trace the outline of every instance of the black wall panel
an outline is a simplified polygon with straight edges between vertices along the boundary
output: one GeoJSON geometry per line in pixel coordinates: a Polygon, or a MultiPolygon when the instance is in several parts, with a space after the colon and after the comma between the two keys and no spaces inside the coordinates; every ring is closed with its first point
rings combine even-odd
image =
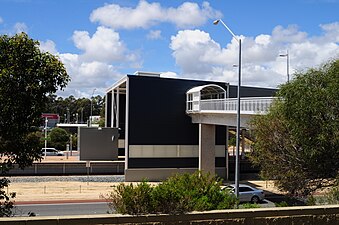
{"type": "Polygon", "coordinates": [[[105,118],[106,120],[107,127],[111,127],[112,110],[112,94],[113,93],[110,92],[106,93],[107,103],[107,108],[106,106],[107,113],[107,117],[105,118]]]}
{"type": "MultiPolygon", "coordinates": [[[[186,107],[186,92],[190,89],[194,87],[213,83],[221,86],[226,89],[225,83],[176,79],[140,76],[135,76],[129,75],[129,145],[198,145],[198,139],[199,131],[198,124],[192,124],[191,118],[185,114],[186,107]]],[[[217,129],[218,137],[217,144],[225,143],[219,137],[225,137],[225,128],[222,135],[218,134],[222,129],[217,129]]]]}
{"type": "MultiPolygon", "coordinates": [[[[243,97],[269,97],[274,96],[275,92],[276,94],[277,89],[264,88],[256,87],[252,87],[242,86],[240,90],[240,96],[243,97]]],[[[237,96],[237,86],[231,85],[229,87],[229,97],[232,98],[236,98],[237,96]]]]}
{"type": "Polygon", "coordinates": [[[125,127],[126,109],[126,94],[120,94],[119,99],[119,125],[120,131],[119,129],[120,139],[125,139],[125,127]]]}
{"type": "MultiPolygon", "coordinates": [[[[129,158],[129,167],[130,169],[135,168],[133,169],[142,168],[198,168],[199,164],[199,158],[195,157],[188,157],[186,158],[129,158]]],[[[217,157],[216,156],[215,163],[216,167],[224,167],[226,166],[226,162],[225,158],[217,157]]]]}

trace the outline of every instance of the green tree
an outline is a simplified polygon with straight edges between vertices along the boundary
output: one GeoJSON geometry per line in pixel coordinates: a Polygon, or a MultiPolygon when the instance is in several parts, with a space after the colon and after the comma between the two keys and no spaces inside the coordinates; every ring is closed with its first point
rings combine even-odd
{"type": "Polygon", "coordinates": [[[66,148],[66,144],[69,143],[70,137],[70,136],[65,129],[59,128],[53,128],[50,133],[49,135],[50,141],[50,146],[54,147],[59,150],[65,150],[66,148]]]}
{"type": "MultiPolygon", "coordinates": [[[[41,52],[39,48],[39,42],[31,39],[24,33],[11,36],[4,35],[0,36],[0,146],[1,162],[0,164],[1,172],[4,173],[16,163],[21,168],[32,164],[34,160],[40,159],[39,136],[35,132],[41,121],[41,114],[45,108],[45,105],[48,100],[48,96],[56,92],[59,88],[63,89],[69,81],[69,77],[63,65],[58,58],[46,52],[41,52]]],[[[0,180],[0,189],[8,185],[8,181],[0,180]]],[[[8,200],[8,196],[0,192],[0,198],[8,200]]],[[[0,215],[8,215],[8,213],[0,213],[0,215]]]]}
{"type": "Polygon", "coordinates": [[[69,79],[69,77],[63,65],[58,58],[46,52],[41,52],[39,48],[39,42],[31,39],[24,32],[11,37],[6,35],[0,36],[0,152],[3,156],[7,156],[4,164],[13,162],[18,163],[21,168],[31,164],[35,159],[39,159],[40,155],[40,150],[37,146],[37,142],[30,140],[38,137],[30,135],[31,131],[35,131],[34,127],[38,127],[41,122],[41,114],[45,108],[45,105],[48,100],[48,96],[65,87],[69,79]]]}
{"type": "Polygon", "coordinates": [[[266,178],[276,180],[279,187],[293,194],[307,195],[324,184],[323,179],[334,179],[339,171],[339,77],[339,60],[334,60],[318,68],[309,70],[295,74],[295,78],[289,83],[282,85],[277,94],[278,99],[272,106],[268,114],[264,116],[258,116],[252,122],[252,128],[256,138],[254,146],[254,150],[250,158],[257,165],[261,166],[261,175],[266,178]]]}

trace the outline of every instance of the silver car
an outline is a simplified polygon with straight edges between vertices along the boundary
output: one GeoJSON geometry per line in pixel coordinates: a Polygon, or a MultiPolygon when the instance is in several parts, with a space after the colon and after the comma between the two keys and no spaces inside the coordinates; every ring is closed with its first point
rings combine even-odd
{"type": "MultiPolygon", "coordinates": [[[[240,184],[239,185],[239,201],[242,202],[247,202],[258,203],[264,200],[265,195],[263,190],[257,189],[248,185],[240,184]]],[[[225,188],[229,189],[233,192],[235,193],[235,185],[233,184],[226,187],[225,188]]]]}
{"type": "Polygon", "coordinates": [[[64,156],[64,152],[58,150],[54,148],[43,148],[41,149],[41,153],[44,157],[46,152],[46,156],[64,156]]]}

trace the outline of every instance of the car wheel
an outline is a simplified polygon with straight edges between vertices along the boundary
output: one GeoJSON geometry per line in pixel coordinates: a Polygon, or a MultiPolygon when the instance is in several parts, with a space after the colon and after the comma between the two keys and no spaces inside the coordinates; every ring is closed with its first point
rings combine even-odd
{"type": "Polygon", "coordinates": [[[254,196],[251,198],[251,202],[255,204],[259,203],[260,201],[259,197],[258,196],[254,196]]]}

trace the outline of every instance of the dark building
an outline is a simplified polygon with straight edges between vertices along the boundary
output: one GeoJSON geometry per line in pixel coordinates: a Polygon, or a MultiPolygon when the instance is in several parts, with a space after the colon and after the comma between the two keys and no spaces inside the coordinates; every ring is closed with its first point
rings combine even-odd
{"type": "MultiPolygon", "coordinates": [[[[139,180],[146,177],[150,180],[161,180],[176,172],[191,172],[197,170],[199,162],[199,124],[193,124],[190,117],[185,113],[186,109],[186,95],[187,91],[195,87],[204,85],[213,84],[217,85],[226,90],[226,94],[228,98],[235,98],[237,87],[227,83],[207,81],[166,78],[159,77],[159,74],[151,73],[143,73],[145,74],[128,75],[124,77],[107,90],[106,97],[106,126],[119,128],[120,132],[119,145],[120,154],[125,154],[125,178],[128,181],[139,180]]],[[[217,124],[215,134],[215,161],[216,173],[225,177],[226,155],[226,127],[217,124]]],[[[241,87],[242,97],[257,97],[272,96],[276,90],[271,89],[248,87],[241,87]]]]}

